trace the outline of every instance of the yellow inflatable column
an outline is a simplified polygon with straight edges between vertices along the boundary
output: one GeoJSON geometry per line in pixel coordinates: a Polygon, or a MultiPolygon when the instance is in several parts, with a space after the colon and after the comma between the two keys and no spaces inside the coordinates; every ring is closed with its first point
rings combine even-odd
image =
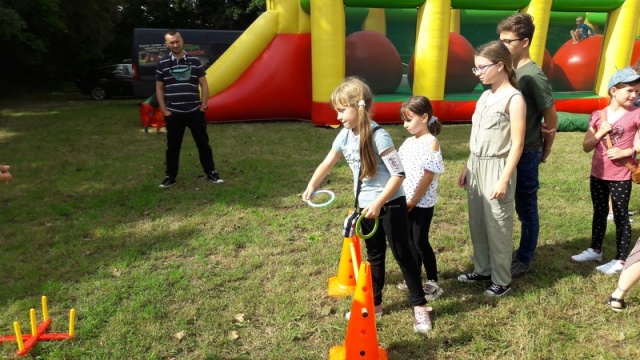
{"type": "Polygon", "coordinates": [[[635,41],[635,36],[640,18],[640,0],[626,0],[621,7],[611,12],[608,19],[604,36],[604,43],[596,79],[595,92],[602,97],[608,97],[608,81],[614,72],[629,65],[635,41]]]}
{"type": "Polygon", "coordinates": [[[451,9],[450,32],[456,33],[460,34],[460,9],[451,9]]]}
{"type": "MultiPolygon", "coordinates": [[[[342,0],[310,1],[310,10],[312,65],[312,121],[321,121],[315,117],[328,116],[327,106],[332,90],[343,81],[345,76],[345,12],[342,0]]],[[[327,123],[327,119],[323,119],[322,123],[327,123]]]]}
{"type": "Polygon", "coordinates": [[[530,57],[541,67],[543,66],[543,62],[545,51],[545,47],[547,38],[551,12],[552,0],[532,0],[526,8],[521,11],[531,15],[535,26],[535,30],[531,45],[530,46],[530,57]]]}
{"type": "Polygon", "coordinates": [[[425,96],[432,100],[444,100],[444,94],[447,57],[449,45],[449,33],[451,17],[451,0],[431,0],[426,2],[419,8],[418,21],[414,60],[414,71],[413,94],[425,96]]]}
{"type": "MultiPolygon", "coordinates": [[[[305,13],[300,5],[300,0],[271,0],[271,5],[278,14],[279,15],[278,28],[277,34],[295,34],[310,33],[310,28],[309,15],[305,13]]],[[[269,8],[270,3],[267,3],[267,8],[269,8]]]]}
{"type": "Polygon", "coordinates": [[[363,26],[363,30],[375,31],[380,33],[386,36],[386,22],[385,9],[381,8],[370,8],[368,15],[364,22],[363,26]]]}

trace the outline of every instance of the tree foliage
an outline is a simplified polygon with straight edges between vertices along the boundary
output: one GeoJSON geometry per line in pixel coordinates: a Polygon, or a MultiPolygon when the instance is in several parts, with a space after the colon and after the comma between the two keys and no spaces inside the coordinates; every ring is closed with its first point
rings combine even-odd
{"type": "Polygon", "coordinates": [[[16,79],[39,82],[71,79],[85,71],[89,67],[103,61],[118,61],[131,56],[131,45],[133,29],[137,27],[211,29],[246,29],[265,9],[265,0],[38,0],[0,0],[0,39],[8,52],[0,62],[4,69],[20,64],[21,71],[12,73],[16,79]]]}

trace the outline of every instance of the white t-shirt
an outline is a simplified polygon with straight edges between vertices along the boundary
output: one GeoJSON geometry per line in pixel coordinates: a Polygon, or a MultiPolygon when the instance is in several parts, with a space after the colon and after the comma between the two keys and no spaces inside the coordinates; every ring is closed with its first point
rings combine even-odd
{"type": "Polygon", "coordinates": [[[407,197],[409,200],[413,196],[426,170],[433,172],[435,175],[428,190],[420,199],[415,206],[425,208],[434,207],[438,200],[437,190],[439,174],[444,173],[444,165],[441,151],[433,151],[431,148],[431,143],[438,140],[433,135],[429,134],[419,138],[413,137],[407,138],[399,150],[399,154],[405,170],[406,177],[403,183],[403,187],[407,197]]]}
{"type": "MultiPolygon", "coordinates": [[[[366,178],[363,180],[359,197],[359,206],[362,208],[366,207],[377,198],[384,188],[391,176],[379,154],[394,146],[392,139],[388,132],[382,128],[373,133],[376,157],[377,171],[373,178],[366,178]]],[[[360,136],[355,136],[351,129],[345,129],[343,128],[337,136],[332,145],[332,149],[337,152],[341,152],[353,172],[354,196],[357,188],[358,178],[360,167],[360,159],[359,146],[360,136]]],[[[396,193],[392,195],[389,201],[405,195],[401,186],[396,193]]],[[[372,121],[372,129],[379,125],[372,121]]]]}

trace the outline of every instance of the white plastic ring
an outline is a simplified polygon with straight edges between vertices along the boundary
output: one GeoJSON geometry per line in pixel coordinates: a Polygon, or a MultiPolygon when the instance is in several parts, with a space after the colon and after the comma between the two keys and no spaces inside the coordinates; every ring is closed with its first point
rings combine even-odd
{"type": "Polygon", "coordinates": [[[332,191],[328,190],[318,190],[313,193],[311,197],[307,202],[310,206],[315,207],[323,207],[328,205],[332,203],[335,199],[335,195],[332,191]],[[311,201],[314,196],[323,193],[330,195],[330,199],[324,203],[318,204],[314,203],[311,201]]]}

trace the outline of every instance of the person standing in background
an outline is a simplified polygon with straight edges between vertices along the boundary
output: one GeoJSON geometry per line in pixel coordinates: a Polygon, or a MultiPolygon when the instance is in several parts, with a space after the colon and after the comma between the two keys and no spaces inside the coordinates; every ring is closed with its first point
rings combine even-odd
{"type": "Polygon", "coordinates": [[[209,182],[220,183],[224,182],[215,170],[215,166],[207,132],[207,124],[205,118],[208,96],[208,85],[203,66],[197,57],[190,57],[183,49],[184,42],[178,30],[170,29],[165,34],[165,43],[170,51],[169,56],[157,62],[156,73],[156,94],[160,109],[166,121],[167,139],[166,162],[166,175],[159,187],[166,188],[175,184],[178,172],[181,147],[185,130],[189,127],[198,150],[201,165],[209,182]]]}
{"type": "Polygon", "coordinates": [[[535,28],[532,17],[524,12],[504,19],[498,24],[497,29],[501,42],[507,46],[512,57],[518,87],[526,104],[526,124],[524,149],[517,166],[517,176],[515,198],[516,212],[521,223],[521,237],[518,250],[511,266],[512,277],[519,277],[531,271],[531,265],[538,242],[540,225],[538,207],[539,171],[539,164],[546,161],[550,153],[557,127],[558,118],[548,79],[537,64],[530,58],[530,48],[535,28]]]}
{"type": "Polygon", "coordinates": [[[614,73],[609,81],[609,89],[610,103],[606,108],[592,113],[589,122],[589,128],[583,140],[583,151],[593,153],[590,177],[590,190],[593,207],[591,246],[579,254],[570,257],[577,262],[595,261],[600,262],[603,258],[603,242],[607,226],[608,202],[610,196],[613,204],[614,221],[616,226],[616,254],[612,260],[603,265],[596,267],[597,271],[610,275],[619,274],[623,269],[628,256],[631,236],[631,227],[629,221],[628,208],[632,187],[631,170],[627,167],[635,164],[636,153],[640,150],[640,145],[635,142],[636,137],[640,130],[640,109],[633,106],[633,102],[637,99],[640,82],[640,76],[630,66],[614,73]]]}
{"type": "Polygon", "coordinates": [[[493,283],[485,290],[485,295],[495,297],[504,295],[510,291],[512,278],[510,268],[513,246],[513,231],[516,167],[522,152],[524,142],[526,106],[522,96],[518,90],[510,52],[502,41],[496,40],[480,46],[475,52],[475,66],[472,71],[484,85],[490,85],[490,89],[483,92],[476,105],[472,120],[469,158],[458,179],[458,185],[467,190],[469,227],[474,252],[473,256],[474,266],[473,272],[458,276],[458,281],[468,283],[489,281],[493,283]]]}
{"type": "MultiPolygon", "coordinates": [[[[438,176],[444,172],[444,165],[440,145],[436,137],[440,132],[442,127],[437,118],[433,114],[433,108],[429,99],[423,96],[413,96],[403,103],[400,109],[401,118],[407,131],[413,136],[407,138],[399,150],[400,158],[405,168],[406,176],[403,186],[407,199],[408,217],[408,233],[412,252],[417,262],[425,267],[427,281],[424,286],[425,298],[431,302],[441,296],[444,292],[439,283],[436,255],[430,243],[429,234],[435,206],[438,201],[438,176]]],[[[409,290],[405,281],[396,286],[402,290],[409,290]]]]}

